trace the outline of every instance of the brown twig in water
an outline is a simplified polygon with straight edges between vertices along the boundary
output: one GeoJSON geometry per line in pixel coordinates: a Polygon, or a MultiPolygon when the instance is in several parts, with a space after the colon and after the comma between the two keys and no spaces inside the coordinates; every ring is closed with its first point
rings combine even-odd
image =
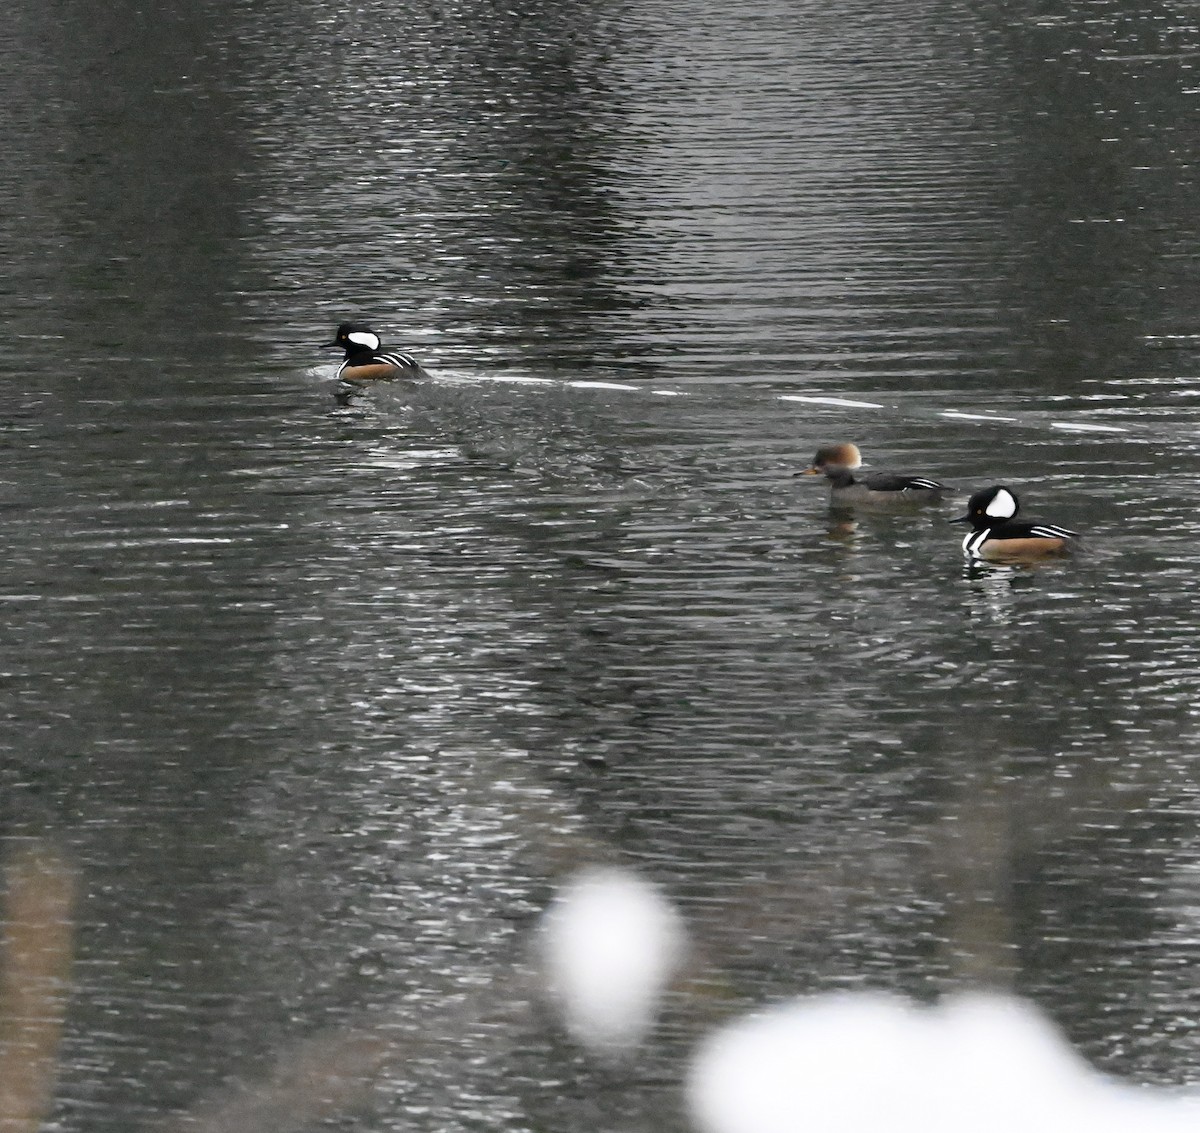
{"type": "Polygon", "coordinates": [[[0,975],[0,1133],[36,1133],[52,1104],[62,1029],[69,996],[73,947],[74,875],[57,852],[41,839],[23,839],[4,868],[6,895],[0,975]]]}

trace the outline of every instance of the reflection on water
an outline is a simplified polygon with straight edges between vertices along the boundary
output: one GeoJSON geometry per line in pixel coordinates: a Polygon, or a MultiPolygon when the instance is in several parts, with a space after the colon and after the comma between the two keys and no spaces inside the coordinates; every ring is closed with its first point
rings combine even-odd
{"type": "Polygon", "coordinates": [[[1195,354],[1176,347],[1195,334],[1195,173],[1182,124],[1195,108],[1193,23],[1156,5],[1071,4],[1033,15],[952,5],[672,4],[604,11],[595,5],[366,3],[350,11],[220,0],[184,13],[123,4],[49,11],[21,0],[0,49],[3,233],[7,247],[4,429],[1,834],[46,830],[79,870],[73,977],[51,1124],[63,1129],[288,1128],[323,1119],[355,1128],[681,1127],[678,1087],[692,1043],[719,1019],[775,997],[869,984],[930,998],[974,981],[1010,987],[1051,1013],[1094,1064],[1140,1082],[1181,1083],[1196,1057],[1194,767],[1197,693],[1195,354]],[[681,909],[695,952],[633,1067],[599,1066],[544,1012],[530,935],[566,870],[614,861],[637,867],[681,909]],[[1031,570],[966,565],[951,518],[971,491],[998,481],[1085,537],[1078,555],[1031,570]],[[855,440],[880,468],[917,468],[953,486],[944,508],[914,516],[833,515],[824,486],[792,479],[823,441],[855,440]],[[320,344],[340,319],[361,315],[435,376],[360,392],[340,403],[320,344]]]}

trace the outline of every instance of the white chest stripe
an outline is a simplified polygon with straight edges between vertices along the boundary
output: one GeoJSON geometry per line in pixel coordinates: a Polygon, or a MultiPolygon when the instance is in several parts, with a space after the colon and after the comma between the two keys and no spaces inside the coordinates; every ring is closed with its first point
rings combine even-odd
{"type": "Polygon", "coordinates": [[[969,533],[964,539],[962,545],[963,552],[968,555],[977,555],[981,546],[987,540],[989,533],[988,529],[969,533]]]}

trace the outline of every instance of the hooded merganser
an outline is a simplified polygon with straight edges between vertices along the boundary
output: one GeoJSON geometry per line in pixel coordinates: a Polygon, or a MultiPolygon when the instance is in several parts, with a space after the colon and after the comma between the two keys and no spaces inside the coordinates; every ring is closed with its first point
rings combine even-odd
{"type": "Polygon", "coordinates": [[[345,357],[337,373],[339,379],[352,382],[369,381],[402,377],[414,378],[427,376],[420,364],[410,355],[399,352],[381,352],[381,339],[364,323],[343,322],[338,326],[335,339],[331,343],[322,344],[322,348],[339,347],[345,350],[345,357]]]}
{"type": "Polygon", "coordinates": [[[931,478],[886,472],[865,473],[856,478],[853,471],[862,466],[861,452],[856,445],[846,442],[822,446],[817,452],[811,466],[796,475],[824,475],[831,483],[830,501],[835,506],[865,505],[883,507],[909,507],[915,504],[938,502],[946,487],[931,478]]]}
{"type": "Polygon", "coordinates": [[[973,530],[964,537],[962,545],[964,553],[970,558],[999,561],[1059,554],[1067,548],[1069,539],[1078,538],[1078,533],[1056,525],[1034,520],[1016,521],[1020,501],[1012,490],[1004,486],[994,486],[976,493],[969,498],[967,514],[950,521],[954,523],[971,523],[973,530]]]}

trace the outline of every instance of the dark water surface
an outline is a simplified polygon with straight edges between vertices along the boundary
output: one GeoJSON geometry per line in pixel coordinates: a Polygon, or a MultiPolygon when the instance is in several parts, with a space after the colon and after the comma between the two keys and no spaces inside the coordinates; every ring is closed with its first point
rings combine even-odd
{"type": "Polygon", "coordinates": [[[1096,1065],[1143,1082],[1200,1081],[1200,851],[1197,788],[1200,259],[1196,177],[1200,34],[1192,13],[1164,4],[793,4],[208,3],[168,6],[18,1],[0,50],[4,336],[1,812],[6,845],[50,845],[77,874],[73,985],[51,1129],[98,1131],[173,1128],[176,1113],[208,1114],[200,1128],[483,1129],[678,1127],[677,1076],[705,1017],[798,992],[869,984],[928,996],[972,978],[1009,984],[1048,1010],[1096,1065]],[[603,857],[642,869],[679,904],[721,985],[720,1003],[679,1000],[633,1068],[598,1068],[529,1003],[525,940],[563,867],[603,857]],[[1089,535],[1080,555],[1039,569],[965,567],[950,519],[971,490],[1003,479],[1038,512],[1089,535]],[[831,439],[857,440],[871,463],[936,474],[958,489],[943,509],[908,518],[831,516],[823,486],[791,475],[831,439]],[[421,357],[435,378],[339,398],[320,341],[353,314],[421,357]],[[349,1060],[366,1087],[327,1106],[282,1089],[249,1119],[226,1094],[305,1057],[323,1067],[381,1027],[393,1038],[349,1060]]]}

